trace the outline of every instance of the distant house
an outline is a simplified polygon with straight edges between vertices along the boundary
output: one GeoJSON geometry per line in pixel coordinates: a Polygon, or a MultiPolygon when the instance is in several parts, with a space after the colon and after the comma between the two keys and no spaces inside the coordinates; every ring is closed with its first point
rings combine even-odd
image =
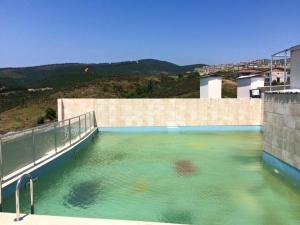
{"type": "Polygon", "coordinates": [[[212,98],[216,99],[217,98],[221,98],[222,88],[222,79],[221,75],[217,74],[212,74],[208,75],[200,76],[200,98],[212,98]]]}
{"type": "Polygon", "coordinates": [[[255,92],[259,92],[258,88],[260,87],[264,87],[264,76],[261,74],[252,74],[248,75],[240,76],[237,78],[237,98],[242,98],[259,97],[260,95],[259,93],[255,93],[255,92]]]}
{"type": "MultiPolygon", "coordinates": [[[[272,71],[272,81],[276,81],[278,83],[283,83],[285,80],[285,73],[284,68],[277,67],[279,68],[273,68],[272,71]]],[[[264,73],[265,75],[265,83],[269,83],[269,80],[271,71],[270,70],[264,73]]],[[[287,72],[287,76],[286,81],[289,82],[290,80],[290,74],[288,70],[287,72]]]]}

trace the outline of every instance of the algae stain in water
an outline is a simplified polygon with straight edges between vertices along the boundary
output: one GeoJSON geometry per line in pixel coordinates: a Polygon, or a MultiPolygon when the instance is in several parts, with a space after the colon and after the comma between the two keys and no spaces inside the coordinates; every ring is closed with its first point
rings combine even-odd
{"type": "Polygon", "coordinates": [[[109,152],[109,153],[97,155],[97,156],[89,160],[89,164],[93,164],[97,165],[102,164],[106,164],[104,165],[110,164],[121,161],[125,159],[127,154],[122,152],[109,152]]]}
{"type": "Polygon", "coordinates": [[[86,181],[88,182],[83,182],[76,184],[74,184],[71,188],[69,192],[64,198],[64,202],[63,204],[68,207],[77,207],[85,209],[95,203],[98,195],[104,191],[103,187],[101,183],[102,182],[94,181],[86,181]]]}
{"type": "Polygon", "coordinates": [[[196,172],[197,170],[196,166],[194,166],[190,160],[179,160],[175,162],[175,168],[177,173],[181,175],[191,175],[191,174],[196,172]]]}
{"type": "Polygon", "coordinates": [[[193,224],[193,216],[191,212],[187,210],[180,210],[176,209],[178,210],[168,210],[162,214],[162,221],[165,222],[169,223],[186,224],[193,224]]]}
{"type": "Polygon", "coordinates": [[[135,191],[140,193],[147,192],[149,188],[147,182],[143,181],[139,181],[134,184],[134,189],[135,191]]]}

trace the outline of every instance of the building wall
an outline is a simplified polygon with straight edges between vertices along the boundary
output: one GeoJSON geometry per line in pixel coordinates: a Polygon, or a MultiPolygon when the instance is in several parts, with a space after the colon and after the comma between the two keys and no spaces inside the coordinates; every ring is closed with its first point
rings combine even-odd
{"type": "Polygon", "coordinates": [[[58,99],[58,109],[63,104],[64,112],[58,110],[58,118],[61,119],[63,113],[65,119],[79,115],[91,110],[95,110],[96,119],[98,127],[124,127],[147,126],[190,126],[213,125],[261,125],[262,121],[262,103],[261,99],[58,99]]]}
{"type": "Polygon", "coordinates": [[[88,99],[80,98],[73,98],[75,99],[71,99],[68,101],[69,99],[57,99],[57,105],[58,119],[59,121],[77,116],[91,111],[95,111],[95,99],[86,98],[88,99]],[[70,103],[70,102],[72,102],[71,106],[70,103]]]}
{"type": "Polygon", "coordinates": [[[272,72],[272,81],[274,81],[275,80],[276,82],[279,77],[279,82],[284,82],[284,74],[286,73],[282,72],[272,72]]]}
{"type": "Polygon", "coordinates": [[[264,104],[264,119],[263,123],[264,127],[264,150],[277,158],[298,169],[300,169],[300,94],[275,94],[265,93],[264,104]]]}
{"type": "Polygon", "coordinates": [[[243,79],[237,79],[237,98],[250,98],[250,90],[251,80],[250,78],[246,79],[247,78],[243,79]]]}
{"type": "Polygon", "coordinates": [[[209,87],[209,98],[214,99],[219,99],[223,96],[221,96],[222,90],[222,78],[220,77],[214,77],[210,79],[209,82],[208,89],[209,87]]]}
{"type": "Polygon", "coordinates": [[[204,78],[200,78],[200,98],[204,98],[217,99],[221,98],[222,84],[222,78],[220,77],[206,77],[204,78]]]}
{"type": "Polygon", "coordinates": [[[264,77],[255,77],[251,78],[251,89],[256,89],[260,87],[263,87],[264,85],[264,77]]]}
{"type": "Polygon", "coordinates": [[[292,50],[291,53],[291,88],[300,88],[300,48],[294,50],[292,50]]]}
{"type": "Polygon", "coordinates": [[[206,78],[200,78],[200,98],[208,98],[208,85],[209,79],[208,77],[206,78]]]}

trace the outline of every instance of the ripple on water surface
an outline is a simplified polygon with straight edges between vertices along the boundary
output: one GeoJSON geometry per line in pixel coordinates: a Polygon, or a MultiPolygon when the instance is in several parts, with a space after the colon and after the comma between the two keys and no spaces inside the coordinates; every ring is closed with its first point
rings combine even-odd
{"type": "MultiPolygon", "coordinates": [[[[101,133],[92,144],[78,153],[71,159],[36,182],[35,186],[36,214],[88,217],[180,223],[198,225],[202,224],[209,225],[300,225],[300,191],[293,184],[283,180],[279,175],[266,169],[261,162],[262,145],[260,132],[219,132],[203,133],[199,132],[183,133],[105,133],[101,133]]],[[[21,197],[22,212],[28,212],[28,190],[22,190],[21,197]]],[[[14,212],[15,200],[13,196],[5,202],[5,210],[14,212]]]]}

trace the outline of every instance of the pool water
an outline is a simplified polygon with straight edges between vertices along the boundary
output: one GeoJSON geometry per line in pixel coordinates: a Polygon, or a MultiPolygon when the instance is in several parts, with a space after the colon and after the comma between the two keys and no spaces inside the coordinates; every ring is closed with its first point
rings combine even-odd
{"type": "MultiPolygon", "coordinates": [[[[97,134],[96,139],[86,148],[81,150],[71,159],[34,183],[35,191],[35,205],[37,214],[99,218],[151,221],[205,225],[300,225],[300,197],[299,184],[287,179],[283,179],[277,171],[263,164],[261,160],[262,150],[262,138],[260,132],[225,132],[141,133],[104,133],[97,134]]],[[[27,189],[21,192],[21,212],[29,212],[27,189]]],[[[14,212],[15,200],[13,196],[5,201],[4,210],[14,212]]]]}

